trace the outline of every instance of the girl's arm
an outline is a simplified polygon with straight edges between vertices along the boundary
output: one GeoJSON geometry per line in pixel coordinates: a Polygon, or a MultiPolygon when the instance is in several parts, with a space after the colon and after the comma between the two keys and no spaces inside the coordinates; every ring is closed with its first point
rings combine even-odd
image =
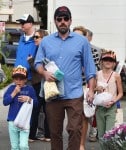
{"type": "Polygon", "coordinates": [[[8,106],[6,105],[10,105],[13,101],[14,95],[12,94],[15,88],[14,84],[13,86],[12,84],[6,91],[4,94],[3,99],[3,105],[8,106]],[[13,95],[13,96],[12,97],[12,95],[13,95]]]}
{"type": "Polygon", "coordinates": [[[123,90],[121,78],[120,74],[116,73],[115,76],[117,88],[117,95],[113,101],[113,103],[114,103],[121,99],[123,95],[123,90]]]}

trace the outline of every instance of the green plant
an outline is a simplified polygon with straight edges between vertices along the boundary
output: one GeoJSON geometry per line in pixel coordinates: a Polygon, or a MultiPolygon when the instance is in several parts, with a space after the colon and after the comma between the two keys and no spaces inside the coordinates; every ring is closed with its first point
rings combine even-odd
{"type": "Polygon", "coordinates": [[[12,70],[13,66],[2,65],[2,68],[6,76],[6,79],[1,83],[0,84],[0,89],[2,89],[11,83],[12,83],[12,76],[11,78],[12,74],[12,70]]]}

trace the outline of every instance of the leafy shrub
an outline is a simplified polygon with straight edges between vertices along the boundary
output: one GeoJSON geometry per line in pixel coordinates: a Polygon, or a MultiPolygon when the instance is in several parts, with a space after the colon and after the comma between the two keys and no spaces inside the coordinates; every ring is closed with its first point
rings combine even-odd
{"type": "Polygon", "coordinates": [[[3,65],[2,64],[2,68],[6,76],[6,79],[1,83],[0,84],[0,89],[2,89],[11,83],[12,83],[12,76],[11,78],[12,74],[12,70],[13,66],[3,65]]]}

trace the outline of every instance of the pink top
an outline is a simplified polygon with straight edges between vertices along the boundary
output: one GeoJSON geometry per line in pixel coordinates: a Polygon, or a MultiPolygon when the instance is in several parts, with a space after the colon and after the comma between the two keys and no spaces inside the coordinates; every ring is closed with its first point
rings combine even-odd
{"type": "Polygon", "coordinates": [[[103,86],[105,89],[105,91],[110,93],[114,96],[113,97],[117,96],[117,87],[115,77],[115,72],[113,72],[109,80],[109,82],[107,78],[106,80],[103,75],[103,71],[101,70],[97,72],[97,86],[103,86]],[[108,83],[106,82],[108,81],[108,83]]]}

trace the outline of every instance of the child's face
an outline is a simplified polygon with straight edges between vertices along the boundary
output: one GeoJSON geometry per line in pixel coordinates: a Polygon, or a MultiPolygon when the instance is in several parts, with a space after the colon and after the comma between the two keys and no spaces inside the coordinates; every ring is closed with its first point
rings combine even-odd
{"type": "Polygon", "coordinates": [[[16,76],[13,80],[15,84],[21,86],[19,87],[23,87],[26,83],[27,79],[25,78],[17,77],[16,76]]]}
{"type": "Polygon", "coordinates": [[[108,59],[109,60],[102,60],[102,67],[106,68],[107,69],[113,69],[115,66],[115,62],[108,59]]]}

